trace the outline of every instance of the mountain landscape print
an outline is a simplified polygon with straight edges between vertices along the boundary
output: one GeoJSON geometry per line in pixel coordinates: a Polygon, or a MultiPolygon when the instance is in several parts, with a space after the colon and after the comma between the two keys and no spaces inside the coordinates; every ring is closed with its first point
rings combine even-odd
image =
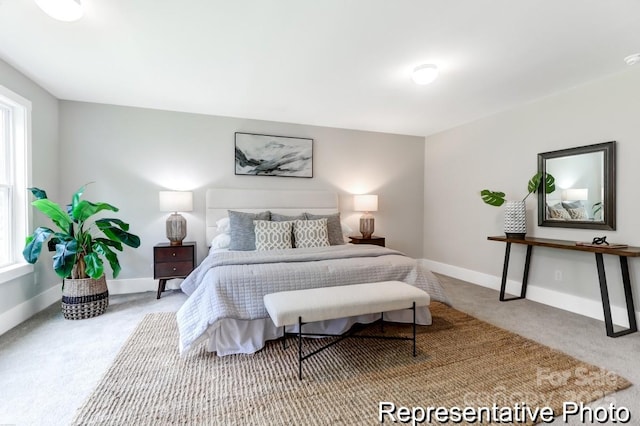
{"type": "Polygon", "coordinates": [[[243,133],[235,132],[235,175],[251,175],[297,177],[313,177],[312,163],[313,151],[313,139],[243,133]]]}

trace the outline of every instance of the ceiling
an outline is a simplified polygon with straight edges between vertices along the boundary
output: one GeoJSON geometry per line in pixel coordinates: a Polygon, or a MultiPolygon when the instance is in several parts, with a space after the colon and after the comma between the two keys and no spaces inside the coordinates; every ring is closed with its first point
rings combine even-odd
{"type": "Polygon", "coordinates": [[[71,23],[58,22],[45,15],[32,0],[0,0],[0,57],[60,99],[93,102],[256,119],[425,136],[619,72],[639,72],[640,64],[631,71],[622,58],[640,51],[640,0],[305,0],[81,0],[86,12],[81,20],[71,23]],[[411,69],[425,62],[439,65],[441,77],[429,86],[417,86],[410,80],[411,69]]]}

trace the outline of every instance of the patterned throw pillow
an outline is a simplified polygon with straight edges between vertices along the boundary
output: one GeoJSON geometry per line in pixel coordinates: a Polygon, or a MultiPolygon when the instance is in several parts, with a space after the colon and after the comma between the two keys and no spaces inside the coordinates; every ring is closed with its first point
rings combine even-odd
{"type": "Polygon", "coordinates": [[[260,220],[253,221],[255,228],[255,240],[256,250],[261,251],[280,249],[292,248],[292,244],[291,239],[293,222],[289,221],[275,222],[260,220]]]}
{"type": "Polygon", "coordinates": [[[566,209],[566,210],[571,218],[571,219],[578,220],[587,220],[588,218],[587,214],[584,208],[582,207],[578,207],[580,208],[572,208],[566,209]]]}
{"type": "Polygon", "coordinates": [[[549,211],[551,220],[552,219],[565,220],[569,220],[572,218],[571,217],[567,211],[563,208],[551,208],[550,206],[549,211]]]}
{"type": "MultiPolygon", "coordinates": [[[[287,215],[271,212],[271,221],[279,222],[284,221],[306,220],[305,214],[304,213],[295,216],[287,215]]],[[[295,237],[293,233],[293,225],[292,228],[292,247],[296,247],[295,241],[295,237]]]]}
{"type": "Polygon", "coordinates": [[[294,233],[296,245],[297,248],[317,247],[330,246],[329,242],[327,228],[327,218],[315,220],[296,220],[294,224],[294,233]]]}

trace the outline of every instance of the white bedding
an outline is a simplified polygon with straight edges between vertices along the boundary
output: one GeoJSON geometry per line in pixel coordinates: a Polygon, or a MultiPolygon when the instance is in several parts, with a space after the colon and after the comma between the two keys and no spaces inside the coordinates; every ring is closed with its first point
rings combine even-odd
{"type": "MultiPolygon", "coordinates": [[[[252,353],[262,348],[267,340],[277,338],[281,332],[273,325],[263,304],[263,295],[279,291],[393,280],[403,281],[427,291],[433,300],[449,303],[437,279],[430,273],[422,269],[417,261],[397,251],[382,247],[365,245],[339,245],[302,249],[288,249],[265,252],[250,252],[234,251],[212,252],[205,260],[183,283],[181,288],[190,296],[177,314],[181,353],[188,351],[204,340],[208,340],[207,349],[221,356],[234,353],[252,353]]],[[[316,332],[339,333],[345,331],[356,322],[368,323],[378,319],[378,314],[316,323],[304,327],[316,327],[316,332]]],[[[410,322],[411,311],[399,311],[384,315],[387,320],[410,322]]],[[[417,311],[417,319],[419,324],[430,324],[431,319],[428,307],[417,311]]]]}

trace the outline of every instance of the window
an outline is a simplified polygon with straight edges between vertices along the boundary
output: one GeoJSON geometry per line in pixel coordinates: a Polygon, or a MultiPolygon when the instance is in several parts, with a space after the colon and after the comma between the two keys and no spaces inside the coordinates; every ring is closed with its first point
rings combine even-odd
{"type": "Polygon", "coordinates": [[[25,263],[21,253],[28,230],[28,200],[27,185],[29,173],[29,150],[31,102],[0,85],[0,283],[9,280],[33,270],[32,266],[25,263]]]}

